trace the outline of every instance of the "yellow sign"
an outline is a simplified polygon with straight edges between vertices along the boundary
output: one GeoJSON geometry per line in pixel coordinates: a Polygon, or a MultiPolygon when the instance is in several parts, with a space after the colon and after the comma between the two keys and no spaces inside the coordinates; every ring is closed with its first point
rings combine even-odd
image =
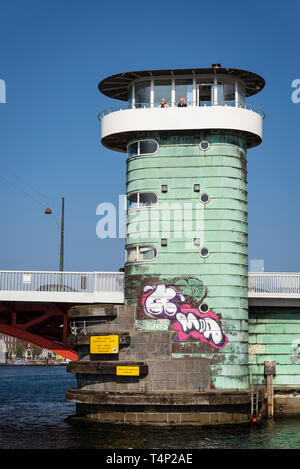
{"type": "Polygon", "coordinates": [[[93,354],[118,354],[119,352],[119,336],[117,335],[106,335],[104,336],[91,336],[90,339],[90,353],[93,354]]]}
{"type": "Polygon", "coordinates": [[[120,376],[139,376],[140,372],[140,370],[138,366],[117,366],[116,374],[120,376]]]}

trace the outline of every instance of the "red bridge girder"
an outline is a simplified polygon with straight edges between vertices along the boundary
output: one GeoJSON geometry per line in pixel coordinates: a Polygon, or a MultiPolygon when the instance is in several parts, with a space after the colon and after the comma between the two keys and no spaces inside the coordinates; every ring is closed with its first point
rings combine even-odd
{"type": "Polygon", "coordinates": [[[66,305],[58,303],[38,303],[16,302],[0,302],[0,333],[15,337],[38,346],[49,350],[70,360],[78,360],[78,356],[71,346],[67,345],[67,339],[69,332],[69,323],[67,314],[67,310],[71,305],[66,305]]]}

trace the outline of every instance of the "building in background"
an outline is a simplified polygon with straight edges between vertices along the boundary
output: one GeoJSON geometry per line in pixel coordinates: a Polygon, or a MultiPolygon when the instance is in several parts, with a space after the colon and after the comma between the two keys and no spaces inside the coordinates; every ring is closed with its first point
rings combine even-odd
{"type": "Polygon", "coordinates": [[[5,334],[0,334],[0,339],[4,345],[6,354],[5,360],[7,360],[7,358],[11,358],[15,355],[16,351],[16,347],[18,340],[17,338],[11,336],[3,335],[5,334]]]}
{"type": "Polygon", "coordinates": [[[264,272],[264,259],[251,259],[249,263],[249,272],[264,272]]]}

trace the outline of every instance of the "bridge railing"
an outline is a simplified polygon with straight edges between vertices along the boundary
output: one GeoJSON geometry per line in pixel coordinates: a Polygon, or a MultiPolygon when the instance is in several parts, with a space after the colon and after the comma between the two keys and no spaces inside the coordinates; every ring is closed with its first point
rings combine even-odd
{"type": "MultiPolygon", "coordinates": [[[[0,271],[0,291],[63,292],[78,292],[85,293],[108,292],[124,292],[124,272],[68,272],[46,271],[0,271]]],[[[248,278],[249,294],[261,295],[260,296],[273,294],[278,295],[300,295],[300,273],[275,273],[267,272],[261,273],[250,272],[248,278]]]]}
{"type": "Polygon", "coordinates": [[[0,291],[20,291],[59,292],[84,292],[88,293],[101,292],[123,292],[124,288],[124,272],[72,272],[38,271],[0,271],[0,291]]]}
{"type": "Polygon", "coordinates": [[[281,272],[277,273],[268,272],[258,273],[250,272],[248,278],[249,293],[258,295],[262,296],[267,295],[300,295],[300,273],[285,273],[281,272]]]}

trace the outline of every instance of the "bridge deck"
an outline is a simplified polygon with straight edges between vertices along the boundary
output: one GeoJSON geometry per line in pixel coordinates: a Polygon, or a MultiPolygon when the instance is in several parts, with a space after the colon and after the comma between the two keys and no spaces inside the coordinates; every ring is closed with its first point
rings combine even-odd
{"type": "MultiPolygon", "coordinates": [[[[53,351],[71,360],[77,360],[77,354],[68,344],[69,322],[67,311],[71,304],[109,303],[120,304],[124,303],[124,273],[120,272],[48,272],[0,271],[0,320],[0,333],[13,336],[25,341],[53,351]]],[[[249,273],[249,306],[274,306],[300,306],[300,273],[249,273]]]]}
{"type": "Polygon", "coordinates": [[[38,271],[0,271],[0,301],[44,302],[75,303],[124,303],[124,273],[120,272],[54,272],[46,271],[42,272],[38,271]]]}

